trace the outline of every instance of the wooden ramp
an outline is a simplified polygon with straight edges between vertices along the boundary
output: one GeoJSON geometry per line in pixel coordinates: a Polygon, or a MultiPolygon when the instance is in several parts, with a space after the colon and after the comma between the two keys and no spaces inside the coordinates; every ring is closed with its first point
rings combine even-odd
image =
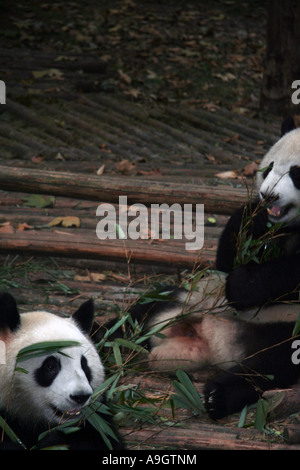
{"type": "MultiPolygon", "coordinates": [[[[179,272],[191,272],[209,266],[213,266],[218,238],[231,212],[245,201],[249,190],[241,188],[206,185],[195,189],[192,185],[159,181],[154,184],[148,180],[108,176],[104,179],[83,173],[57,172],[20,167],[16,168],[2,165],[0,179],[0,249],[5,266],[18,255],[19,267],[25,266],[26,278],[12,277],[10,289],[26,311],[28,304],[48,306],[53,311],[71,313],[85,298],[94,298],[100,324],[122,309],[126,309],[136,297],[151,285],[152,278],[151,273],[159,274],[175,283],[179,272]],[[202,203],[212,211],[205,214],[205,239],[203,249],[189,252],[185,247],[186,240],[154,240],[150,239],[126,240],[99,240],[96,235],[97,216],[96,211],[100,201],[110,201],[117,214],[119,209],[116,198],[117,194],[129,194],[136,197],[150,209],[151,202],[162,203],[164,193],[168,204],[172,204],[180,193],[180,199],[192,204],[202,203]],[[43,263],[46,258],[54,260],[55,266],[48,263],[34,269],[31,260],[41,259],[43,263]]],[[[299,449],[299,444],[287,444],[274,432],[265,434],[257,430],[238,427],[239,414],[226,418],[217,424],[211,422],[204,413],[196,415],[191,411],[180,407],[172,410],[168,404],[175,392],[173,384],[174,378],[135,369],[120,382],[126,388],[137,390],[142,399],[137,407],[148,410],[154,419],[127,424],[123,418],[120,431],[131,450],[187,450],[191,452],[204,449],[227,450],[268,450],[299,449]]],[[[197,391],[201,394],[205,380],[210,371],[204,371],[199,375],[192,378],[197,391]]],[[[276,429],[282,430],[286,423],[282,420],[275,422],[276,429]]],[[[249,419],[254,419],[254,411],[249,419]]]]}
{"type": "MultiPolygon", "coordinates": [[[[72,313],[85,299],[94,298],[99,324],[128,308],[136,297],[158,281],[176,284],[198,270],[213,265],[219,236],[230,214],[250,196],[254,195],[252,180],[256,163],[279,135],[279,124],[256,121],[222,109],[216,113],[184,107],[163,106],[151,109],[104,94],[75,95],[68,93],[56,101],[31,97],[29,105],[13,97],[8,101],[0,127],[0,141],[2,148],[0,159],[0,253],[2,264],[0,275],[1,288],[9,289],[15,296],[22,310],[44,308],[57,313],[72,313]],[[100,240],[95,233],[99,219],[96,213],[98,205],[105,203],[114,208],[118,221],[120,196],[126,196],[128,205],[139,203],[146,207],[149,214],[153,204],[192,204],[204,204],[204,246],[199,250],[186,250],[186,238],[165,240],[151,237],[150,227],[137,239],[100,240]]],[[[129,412],[121,421],[121,430],[129,449],[297,449],[298,445],[288,444],[281,438],[285,420],[276,421],[268,435],[256,430],[238,427],[239,415],[230,417],[217,424],[210,422],[205,414],[195,416],[192,410],[179,407],[172,409],[169,404],[174,392],[173,378],[152,374],[140,366],[126,373],[121,382],[126,390],[133,390],[139,397],[135,404],[137,413],[142,409],[148,411],[148,420],[133,419],[129,412]]],[[[192,379],[200,394],[208,371],[192,379]]],[[[252,411],[250,423],[255,419],[252,411]]]]}

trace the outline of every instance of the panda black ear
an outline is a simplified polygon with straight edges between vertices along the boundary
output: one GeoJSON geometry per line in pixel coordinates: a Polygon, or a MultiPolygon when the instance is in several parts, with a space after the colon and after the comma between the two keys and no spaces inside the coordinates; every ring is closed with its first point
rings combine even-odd
{"type": "Polygon", "coordinates": [[[0,331],[8,328],[12,331],[16,330],[20,324],[20,316],[15,300],[11,294],[7,293],[0,293],[0,331]]]}
{"type": "Polygon", "coordinates": [[[94,315],[94,305],[93,300],[89,300],[85,302],[84,302],[73,315],[72,318],[75,320],[79,327],[84,333],[89,334],[92,326],[94,315]]]}
{"type": "Polygon", "coordinates": [[[294,120],[292,116],[288,116],[288,117],[284,119],[281,125],[281,137],[287,133],[295,129],[296,129],[295,121],[294,120]]]}

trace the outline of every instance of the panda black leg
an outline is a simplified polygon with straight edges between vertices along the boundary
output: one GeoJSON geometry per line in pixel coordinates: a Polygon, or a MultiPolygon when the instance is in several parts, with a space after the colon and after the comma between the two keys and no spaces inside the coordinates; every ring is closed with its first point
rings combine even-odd
{"type": "Polygon", "coordinates": [[[240,411],[245,405],[255,403],[259,398],[259,394],[251,383],[241,378],[237,375],[234,375],[234,370],[222,373],[214,379],[210,380],[206,383],[204,391],[205,399],[205,406],[210,417],[214,420],[220,419],[230,414],[240,411]]]}

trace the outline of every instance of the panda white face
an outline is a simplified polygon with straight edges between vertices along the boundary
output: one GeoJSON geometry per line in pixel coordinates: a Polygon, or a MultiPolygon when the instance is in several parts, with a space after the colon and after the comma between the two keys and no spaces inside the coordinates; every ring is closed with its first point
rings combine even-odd
{"type": "Polygon", "coordinates": [[[283,136],[270,150],[265,156],[262,161],[257,176],[257,185],[260,197],[263,202],[267,203],[268,220],[272,223],[280,222],[293,225],[300,224],[300,129],[296,129],[283,136]]]}
{"type": "Polygon", "coordinates": [[[103,383],[105,375],[103,366],[96,350],[89,338],[81,331],[74,320],[70,318],[62,318],[47,312],[31,312],[20,315],[21,324],[6,345],[6,364],[0,366],[0,384],[1,390],[0,405],[3,410],[9,405],[8,412],[24,422],[36,424],[43,423],[50,427],[54,426],[71,418],[79,417],[84,406],[88,404],[93,391],[103,383]],[[16,358],[19,351],[25,347],[45,341],[75,341],[78,345],[65,348],[58,352],[30,358],[17,364],[16,371],[16,358]]]}
{"type": "Polygon", "coordinates": [[[90,360],[90,351],[91,346],[84,345],[67,348],[63,348],[62,353],[56,353],[51,355],[30,359],[19,364],[26,372],[16,372],[13,387],[13,398],[10,406],[14,407],[14,412],[22,414],[23,419],[32,420],[33,418],[47,423],[51,426],[64,422],[68,419],[80,417],[84,405],[87,405],[93,392],[95,381],[98,385],[101,383],[92,376],[97,372],[95,361],[90,360]],[[92,366],[94,369],[92,373],[92,366]]]}

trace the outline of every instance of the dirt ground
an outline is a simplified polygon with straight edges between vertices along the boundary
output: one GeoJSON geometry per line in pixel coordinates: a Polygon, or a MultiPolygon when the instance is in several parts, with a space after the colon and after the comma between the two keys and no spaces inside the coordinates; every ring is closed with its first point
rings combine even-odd
{"type": "MultiPolygon", "coordinates": [[[[43,2],[28,0],[20,2],[2,2],[0,25],[2,38],[1,48],[20,48],[30,53],[35,51],[56,54],[57,70],[64,54],[95,55],[99,61],[98,65],[94,63],[91,68],[104,67],[101,79],[93,82],[77,84],[81,92],[104,91],[108,93],[120,93],[134,101],[153,104],[166,103],[180,103],[212,109],[220,106],[246,113],[258,112],[265,48],[266,20],[265,1],[242,2],[226,0],[208,2],[202,1],[129,1],[43,2]]],[[[29,80],[28,87],[46,75],[46,70],[42,74],[37,68],[29,78],[19,76],[20,81],[29,80]]],[[[2,68],[2,78],[9,81],[10,71],[2,68]]],[[[49,69],[49,73],[60,79],[59,73],[49,69]]]]}

